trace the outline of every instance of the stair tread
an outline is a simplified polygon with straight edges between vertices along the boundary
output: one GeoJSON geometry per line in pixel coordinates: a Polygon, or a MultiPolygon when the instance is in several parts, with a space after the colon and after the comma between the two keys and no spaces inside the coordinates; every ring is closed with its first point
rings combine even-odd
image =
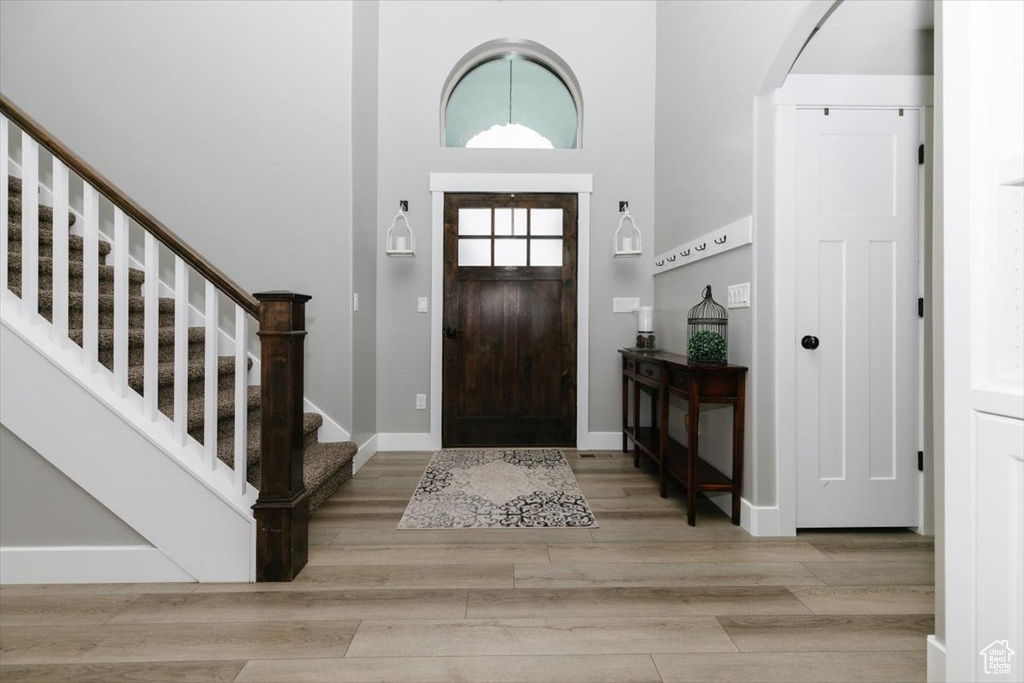
{"type": "MultiPolygon", "coordinates": [[[[131,327],[127,330],[128,334],[129,348],[144,344],[145,331],[143,327],[131,327]]],[[[114,340],[114,331],[110,328],[100,328],[98,332],[98,346],[102,349],[112,347],[114,340]]],[[[172,344],[175,337],[175,328],[171,326],[162,326],[157,329],[158,344],[172,344]]],[[[188,327],[187,335],[190,343],[201,342],[205,340],[205,327],[188,327]]],[[[68,336],[81,346],[82,340],[82,328],[71,328],[68,336]]]]}
{"type": "MultiPolygon", "coordinates": [[[[20,193],[9,195],[8,206],[8,215],[12,217],[21,216],[22,206],[22,198],[20,193]]],[[[50,206],[39,204],[38,219],[40,223],[52,223],[53,208],[50,206]]],[[[76,219],[75,214],[69,211],[69,225],[73,225],[76,219]]]]}
{"type": "MultiPolygon", "coordinates": [[[[157,368],[158,386],[165,386],[173,383],[175,365],[173,361],[158,362],[157,368]]],[[[144,380],[144,364],[138,363],[128,367],[128,385],[137,390],[142,388],[144,380]]],[[[187,377],[189,381],[193,381],[205,378],[205,360],[190,361],[187,366],[187,377]]],[[[235,360],[233,356],[219,356],[217,366],[218,376],[230,375],[234,372],[235,360]]],[[[253,361],[249,359],[247,364],[250,369],[253,361]]]]}
{"type": "MultiPolygon", "coordinates": [[[[20,219],[10,221],[9,225],[8,242],[20,242],[22,237],[22,225],[20,219]]],[[[84,236],[73,234],[69,234],[69,248],[72,253],[82,250],[84,245],[84,236]]],[[[40,240],[46,242],[53,242],[53,232],[52,228],[45,225],[40,225],[38,229],[40,240]]],[[[100,237],[97,241],[98,252],[100,256],[106,256],[112,252],[112,244],[104,239],[100,237]]]]}
{"type": "MultiPolygon", "coordinates": [[[[247,431],[247,465],[251,468],[259,463],[261,457],[260,444],[260,415],[256,413],[249,416],[247,431]]],[[[229,439],[220,438],[218,442],[218,456],[220,460],[230,467],[234,467],[234,443],[233,436],[229,439]]],[[[304,440],[314,434],[322,424],[323,418],[319,413],[304,413],[302,431],[304,440]]],[[[259,481],[253,481],[255,486],[259,481]]]]}
{"type": "MultiPolygon", "coordinates": [[[[110,293],[99,293],[98,298],[98,307],[100,311],[114,310],[114,295],[110,293]]],[[[128,300],[128,311],[141,312],[145,310],[145,298],[139,295],[129,295],[128,300]]],[[[73,309],[81,308],[84,304],[84,293],[72,291],[68,293],[69,305],[73,309]]],[[[159,300],[159,310],[163,313],[170,313],[175,311],[175,302],[173,298],[162,296],[159,300]]],[[[52,303],[53,298],[52,289],[48,288],[39,291],[38,296],[40,305],[48,308],[52,303]]]]}
{"type": "MultiPolygon", "coordinates": [[[[9,255],[9,272],[18,272],[22,271],[22,253],[12,252],[9,255]]],[[[144,283],[145,271],[129,267],[128,279],[130,284],[136,285],[144,283]]],[[[69,260],[69,275],[73,277],[81,277],[84,273],[84,264],[80,261],[69,260]]],[[[43,273],[53,273],[53,257],[39,256],[39,270],[43,273]]],[[[114,267],[103,264],[98,264],[99,278],[103,280],[113,279],[114,267]]]]}
{"type": "Polygon", "coordinates": [[[317,488],[343,467],[354,459],[358,449],[353,442],[316,442],[308,447],[304,453],[304,481],[307,489],[312,491],[317,488]]]}

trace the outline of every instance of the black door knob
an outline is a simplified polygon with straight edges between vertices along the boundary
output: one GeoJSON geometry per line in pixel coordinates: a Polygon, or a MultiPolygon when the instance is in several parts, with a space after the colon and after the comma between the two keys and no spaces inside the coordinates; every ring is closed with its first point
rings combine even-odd
{"type": "Polygon", "coordinates": [[[802,338],[801,343],[802,347],[806,349],[813,350],[819,347],[819,339],[815,336],[807,335],[802,338]]]}
{"type": "Polygon", "coordinates": [[[455,339],[459,333],[457,329],[453,327],[444,327],[443,330],[443,336],[448,339],[455,339]]]}

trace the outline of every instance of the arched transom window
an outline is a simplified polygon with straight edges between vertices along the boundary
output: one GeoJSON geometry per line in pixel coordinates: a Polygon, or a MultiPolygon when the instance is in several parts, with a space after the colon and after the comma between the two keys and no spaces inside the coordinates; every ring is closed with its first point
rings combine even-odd
{"type": "Polygon", "coordinates": [[[523,40],[500,40],[486,43],[473,50],[458,63],[449,76],[442,96],[441,117],[443,147],[508,148],[581,148],[582,122],[582,97],[574,74],[556,54],[539,44],[523,40]]]}

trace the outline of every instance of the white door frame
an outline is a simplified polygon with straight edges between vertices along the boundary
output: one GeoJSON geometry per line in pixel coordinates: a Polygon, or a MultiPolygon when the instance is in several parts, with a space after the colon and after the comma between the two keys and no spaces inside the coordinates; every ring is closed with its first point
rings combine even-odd
{"type": "Polygon", "coordinates": [[[589,342],[590,202],[594,177],[590,174],[474,173],[430,173],[430,190],[432,197],[431,270],[431,298],[434,304],[431,314],[430,353],[431,392],[430,439],[432,449],[441,449],[442,363],[442,337],[444,256],[443,251],[444,216],[444,193],[467,192],[514,193],[575,193],[578,197],[577,306],[577,406],[576,429],[577,449],[589,449],[589,342]]]}
{"type": "MultiPolygon", "coordinates": [[[[754,333],[774,340],[774,354],[776,412],[775,416],[776,498],[778,505],[778,534],[791,536],[796,534],[796,341],[795,305],[796,187],[796,110],[807,107],[887,108],[898,107],[921,110],[921,143],[925,141],[925,121],[931,118],[933,78],[928,76],[867,76],[793,75],[774,93],[773,110],[774,125],[759,125],[757,136],[773,136],[775,157],[774,178],[757,178],[756,183],[766,188],[774,187],[774,248],[758,250],[756,271],[774,273],[775,324],[770,320],[760,320],[754,333]]],[[[922,223],[926,215],[922,207],[920,214],[922,223]]],[[[763,140],[759,140],[757,147],[764,149],[763,140]]]]}

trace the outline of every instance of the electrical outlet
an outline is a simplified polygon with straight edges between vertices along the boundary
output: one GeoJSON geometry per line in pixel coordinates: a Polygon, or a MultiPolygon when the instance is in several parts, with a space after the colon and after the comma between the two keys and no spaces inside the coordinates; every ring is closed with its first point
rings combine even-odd
{"type": "Polygon", "coordinates": [[[417,301],[417,313],[428,313],[428,297],[419,297],[417,301]]]}
{"type": "Polygon", "coordinates": [[[613,297],[613,313],[629,313],[637,311],[640,306],[640,297],[613,297]]]}
{"type": "Polygon", "coordinates": [[[353,297],[353,311],[358,313],[359,309],[359,294],[354,292],[353,297]]]}
{"type": "Polygon", "coordinates": [[[426,394],[416,394],[415,401],[417,410],[422,410],[426,409],[426,394]]]}
{"type": "Polygon", "coordinates": [[[741,283],[743,284],[733,285],[728,287],[727,302],[727,307],[731,309],[736,308],[750,307],[750,283],[741,283]]]}

